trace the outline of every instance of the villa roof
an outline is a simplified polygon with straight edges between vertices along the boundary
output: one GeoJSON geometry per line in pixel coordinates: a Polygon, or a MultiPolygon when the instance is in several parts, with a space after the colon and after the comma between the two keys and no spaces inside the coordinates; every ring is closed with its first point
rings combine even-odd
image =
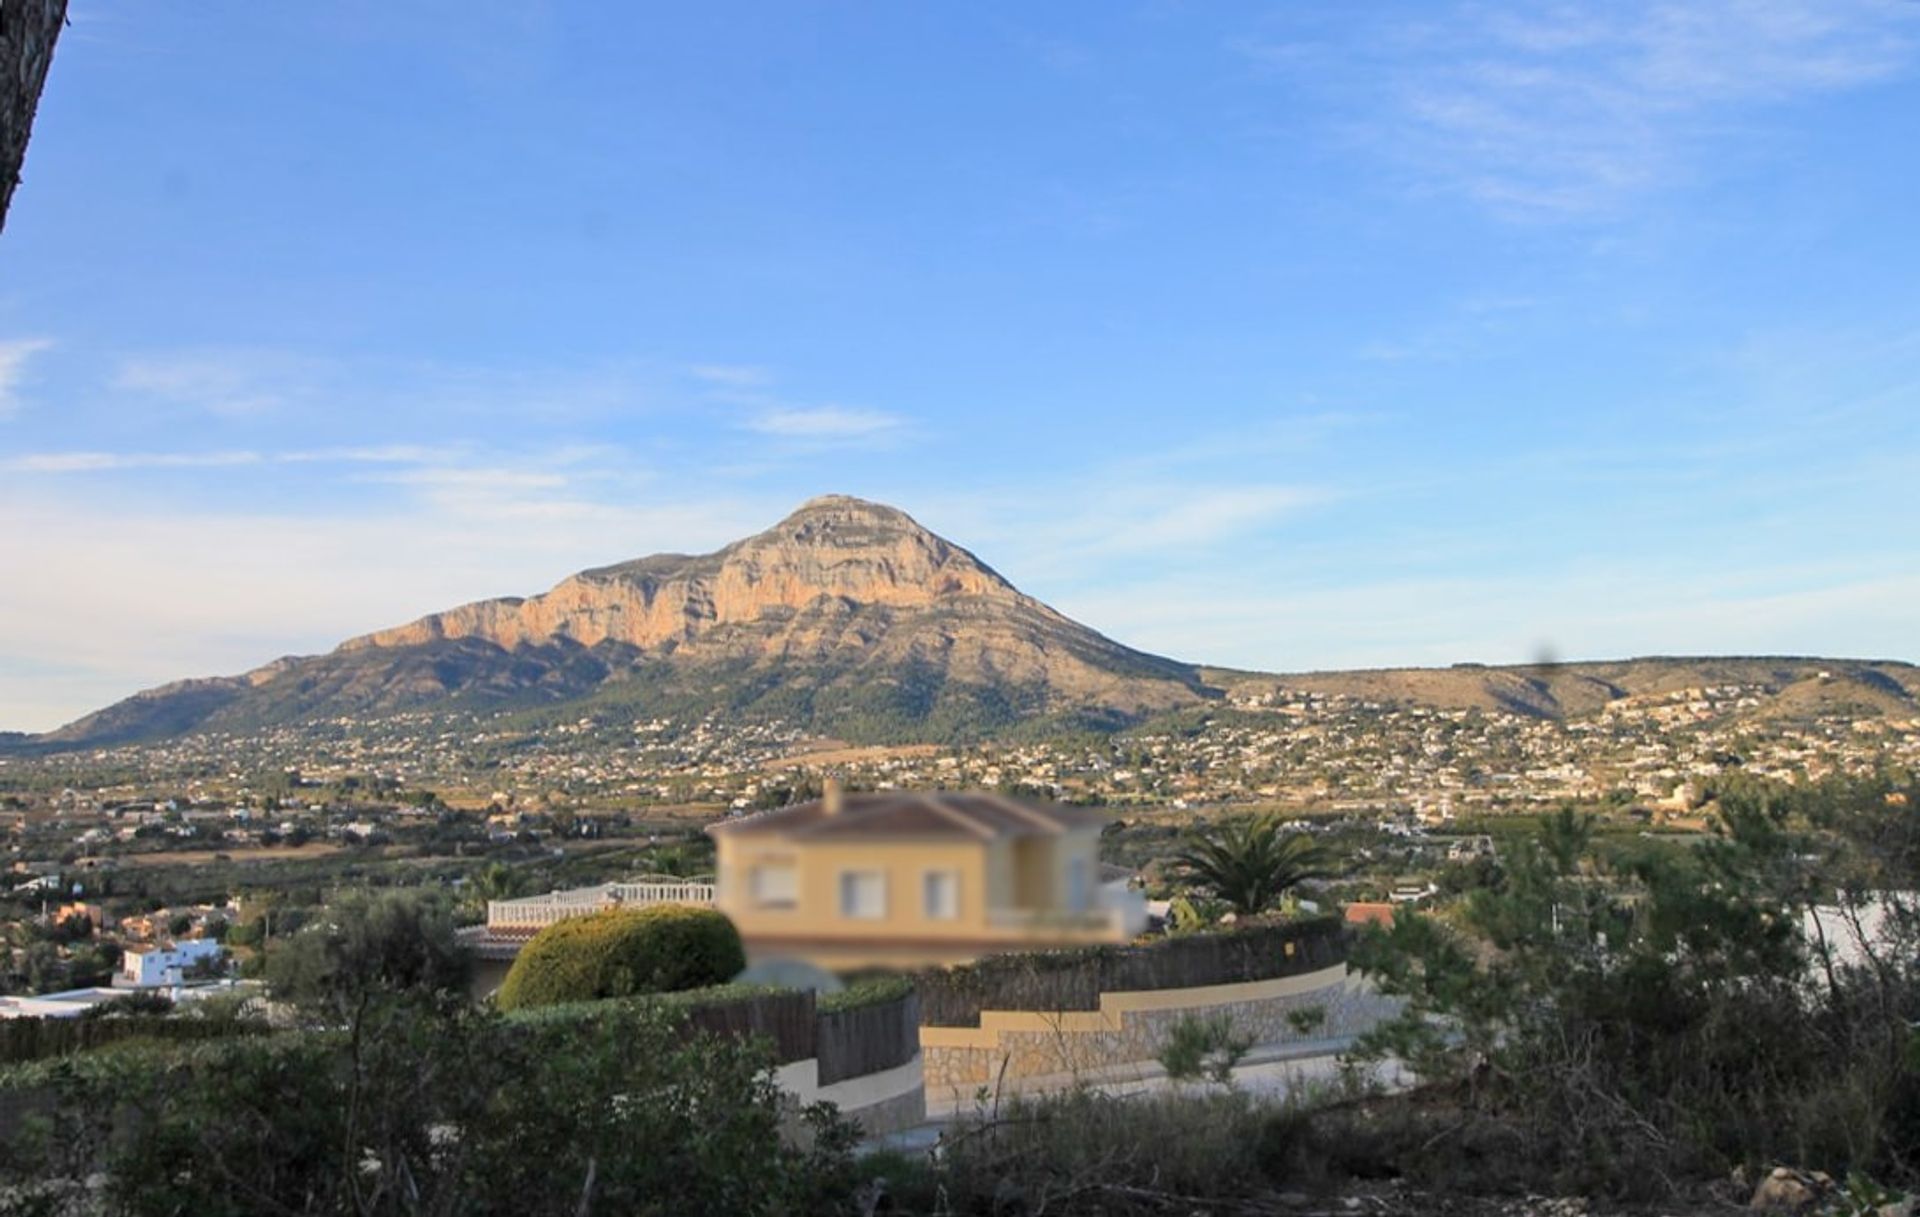
{"type": "Polygon", "coordinates": [[[845,793],[839,813],[828,813],[824,800],[816,799],[710,826],[709,833],[745,836],[775,835],[797,840],[946,837],[984,841],[1029,836],[1055,836],[1072,830],[1099,827],[1106,817],[1092,810],[983,792],[913,791],[845,793]]]}

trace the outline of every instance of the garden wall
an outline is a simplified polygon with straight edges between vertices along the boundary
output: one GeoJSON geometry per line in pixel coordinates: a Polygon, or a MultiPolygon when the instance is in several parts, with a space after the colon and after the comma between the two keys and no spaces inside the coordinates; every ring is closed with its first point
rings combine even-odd
{"type": "Polygon", "coordinates": [[[1104,994],[1193,988],[1280,978],[1316,972],[1346,962],[1346,930],[1337,918],[1317,918],[1309,920],[1252,924],[1231,929],[1163,938],[1141,944],[991,955],[971,964],[922,972],[913,979],[922,996],[922,1023],[935,1026],[980,1026],[982,1010],[1098,1011],[1104,994]]]}
{"type": "Polygon", "coordinates": [[[921,1047],[927,1088],[939,1099],[950,1100],[1003,1081],[1152,1064],[1176,1024],[1189,1015],[1226,1015],[1240,1034],[1261,1046],[1351,1036],[1374,1024],[1382,1003],[1347,975],[1345,929],[1335,918],[1259,923],[1220,932],[1179,936],[1138,945],[988,957],[972,965],[929,972],[915,978],[922,997],[921,1047]]]}
{"type": "Polygon", "coordinates": [[[922,1026],[920,1034],[926,1090],[940,1100],[961,1101],[983,1086],[1048,1075],[1083,1074],[1133,1065],[1151,1067],[1175,1025],[1189,1015],[1227,1015],[1237,1032],[1261,1046],[1347,1037],[1369,1029],[1381,1015],[1381,1000],[1360,986],[1341,963],[1318,971],[1264,980],[1186,988],[1102,993],[1096,1010],[983,1010],[977,1027],[922,1026]]]}
{"type": "Polygon", "coordinates": [[[925,1119],[925,1097],[919,1036],[920,1006],[917,994],[908,989],[892,997],[839,1008],[818,1009],[812,991],[755,994],[744,999],[703,1004],[697,993],[683,995],[690,1023],[710,1032],[771,1037],[776,1047],[776,1081],[800,1107],[823,1101],[837,1105],[842,1115],[859,1122],[867,1135],[879,1135],[916,1125],[925,1119]]]}

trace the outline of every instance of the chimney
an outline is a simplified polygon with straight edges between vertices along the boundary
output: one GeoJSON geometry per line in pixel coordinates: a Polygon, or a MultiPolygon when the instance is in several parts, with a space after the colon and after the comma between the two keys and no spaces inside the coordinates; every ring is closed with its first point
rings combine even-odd
{"type": "Polygon", "coordinates": [[[832,816],[841,814],[844,807],[844,801],[842,783],[837,775],[827,775],[823,783],[822,806],[824,815],[832,816]]]}

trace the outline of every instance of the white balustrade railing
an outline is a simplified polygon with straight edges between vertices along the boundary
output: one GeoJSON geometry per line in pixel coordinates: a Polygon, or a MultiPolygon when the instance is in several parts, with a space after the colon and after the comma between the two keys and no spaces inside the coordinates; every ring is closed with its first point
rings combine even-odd
{"type": "Polygon", "coordinates": [[[637,882],[609,884],[514,899],[488,901],[486,922],[490,928],[542,927],[570,917],[579,916],[617,906],[644,906],[658,904],[712,905],[715,900],[715,884],[700,882],[637,882]]]}

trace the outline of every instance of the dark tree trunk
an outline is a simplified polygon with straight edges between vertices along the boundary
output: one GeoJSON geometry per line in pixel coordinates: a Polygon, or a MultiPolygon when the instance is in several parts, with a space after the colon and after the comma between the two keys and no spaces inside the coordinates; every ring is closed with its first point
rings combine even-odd
{"type": "Polygon", "coordinates": [[[67,0],[0,0],[0,229],[3,225],[20,174],[32,123],[59,33],[64,26],[67,0]]]}

